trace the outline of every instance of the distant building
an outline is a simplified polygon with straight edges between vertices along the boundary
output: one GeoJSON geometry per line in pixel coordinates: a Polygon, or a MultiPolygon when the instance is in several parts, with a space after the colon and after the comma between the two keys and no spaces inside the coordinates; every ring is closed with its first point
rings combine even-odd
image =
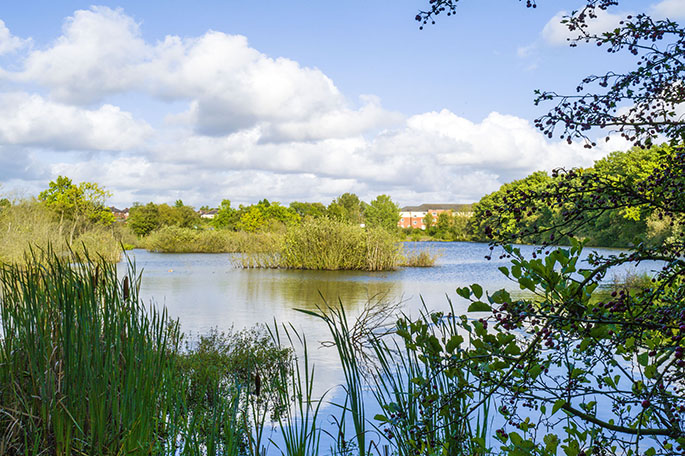
{"type": "Polygon", "coordinates": [[[397,225],[402,228],[418,228],[424,230],[427,228],[423,219],[429,212],[433,217],[433,223],[436,223],[439,214],[447,212],[454,216],[469,217],[473,215],[471,204],[445,204],[427,203],[416,206],[406,206],[400,209],[400,219],[397,225]]]}
{"type": "Polygon", "coordinates": [[[109,208],[117,221],[125,221],[129,216],[129,208],[124,208],[126,209],[121,210],[113,206],[110,206],[109,208]]]}
{"type": "Polygon", "coordinates": [[[206,211],[204,210],[200,210],[199,213],[201,218],[209,219],[213,219],[216,215],[218,213],[218,209],[213,209],[211,210],[206,211]]]}

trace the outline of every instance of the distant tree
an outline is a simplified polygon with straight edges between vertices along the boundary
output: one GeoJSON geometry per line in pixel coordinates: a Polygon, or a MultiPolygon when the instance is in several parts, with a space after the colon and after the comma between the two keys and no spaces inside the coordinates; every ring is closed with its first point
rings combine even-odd
{"type": "Polygon", "coordinates": [[[438,214],[436,226],[438,233],[444,233],[448,232],[451,226],[453,221],[453,217],[451,216],[449,212],[443,212],[438,214]]]}
{"type": "Polygon", "coordinates": [[[318,218],[326,215],[327,208],[321,203],[317,202],[313,203],[303,202],[299,202],[295,201],[295,202],[290,203],[289,207],[296,212],[299,216],[303,218],[307,217],[318,218]]]}
{"type": "Polygon", "coordinates": [[[434,222],[434,218],[432,214],[428,211],[424,217],[423,216],[422,222],[425,227],[427,232],[430,231],[433,226],[434,222]]]}
{"type": "Polygon", "coordinates": [[[338,203],[333,201],[327,206],[327,216],[334,220],[343,221],[347,220],[347,215],[346,211],[344,207],[338,203]]]}
{"type": "Polygon", "coordinates": [[[160,219],[159,210],[157,205],[151,202],[143,206],[136,202],[129,210],[129,216],[127,220],[127,224],[134,233],[139,236],[145,236],[162,226],[160,219]]]}
{"type": "Polygon", "coordinates": [[[399,212],[399,208],[391,199],[389,195],[379,195],[366,207],[364,212],[366,225],[370,227],[381,227],[389,231],[393,232],[397,230],[400,217],[399,212]]]}
{"type": "Polygon", "coordinates": [[[262,230],[266,226],[267,222],[263,214],[257,204],[246,208],[242,212],[239,220],[237,224],[237,228],[242,231],[250,232],[254,232],[262,230]]]}
{"type": "Polygon", "coordinates": [[[97,223],[110,226],[114,221],[114,217],[110,209],[105,206],[105,201],[111,194],[95,183],[89,182],[82,182],[76,185],[68,177],[58,176],[57,180],[49,182],[49,188],[39,194],[39,200],[48,208],[54,212],[59,219],[59,231],[62,235],[65,222],[70,224],[69,242],[72,243],[76,233],[90,223],[97,223]]]}
{"type": "Polygon", "coordinates": [[[363,208],[362,203],[357,195],[353,193],[344,193],[333,201],[344,209],[343,216],[344,220],[354,224],[358,224],[362,223],[363,217],[363,208]]]}
{"type": "Polygon", "coordinates": [[[215,216],[211,221],[211,225],[217,228],[222,228],[235,230],[240,219],[238,215],[237,210],[231,207],[231,201],[225,198],[221,203],[215,216]]]}
{"type": "Polygon", "coordinates": [[[294,209],[287,208],[276,201],[262,210],[263,216],[266,221],[270,223],[277,222],[282,224],[288,226],[298,223],[301,219],[301,218],[294,209]]]}
{"type": "Polygon", "coordinates": [[[182,200],[181,199],[177,199],[179,200],[176,200],[174,206],[175,208],[179,208],[184,207],[184,204],[182,200]]]}
{"type": "Polygon", "coordinates": [[[11,206],[11,201],[7,198],[1,198],[0,201],[0,210],[4,208],[7,208],[11,206]]]}

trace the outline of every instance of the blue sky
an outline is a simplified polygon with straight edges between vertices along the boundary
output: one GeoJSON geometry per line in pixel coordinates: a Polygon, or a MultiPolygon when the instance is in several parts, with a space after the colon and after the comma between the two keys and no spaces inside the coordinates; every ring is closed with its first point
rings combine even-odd
{"type": "MultiPolygon", "coordinates": [[[[413,16],[427,1],[394,0],[330,2],[278,1],[247,2],[170,0],[138,2],[29,1],[8,3],[0,14],[0,194],[34,195],[59,174],[100,183],[113,193],[112,203],[121,206],[150,201],[216,205],[224,198],[248,204],[265,197],[282,201],[326,201],[349,190],[367,199],[386,192],[401,204],[426,202],[469,202],[535,170],[566,166],[585,166],[614,149],[627,147],[618,140],[591,151],[545,139],[532,128],[532,120],[545,110],[532,104],[534,88],[571,91],[585,74],[624,67],[629,61],[592,48],[569,49],[564,42],[565,30],[557,25],[561,13],[581,5],[581,1],[543,1],[532,11],[516,0],[463,0],[458,14],[420,32],[413,16]]],[[[626,1],[599,21],[606,26],[629,12],[643,11],[676,19],[685,18],[685,0],[626,1]]]]}

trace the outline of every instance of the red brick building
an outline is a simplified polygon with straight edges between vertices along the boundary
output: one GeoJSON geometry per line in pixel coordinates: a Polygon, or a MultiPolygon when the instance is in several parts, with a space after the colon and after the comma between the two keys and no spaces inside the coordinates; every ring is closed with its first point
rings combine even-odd
{"type": "Polygon", "coordinates": [[[397,225],[402,228],[413,228],[426,229],[424,222],[424,218],[429,212],[432,216],[434,225],[437,221],[439,214],[447,212],[454,216],[459,216],[470,217],[473,213],[471,204],[444,204],[428,203],[416,206],[407,206],[400,209],[400,219],[397,225]]]}

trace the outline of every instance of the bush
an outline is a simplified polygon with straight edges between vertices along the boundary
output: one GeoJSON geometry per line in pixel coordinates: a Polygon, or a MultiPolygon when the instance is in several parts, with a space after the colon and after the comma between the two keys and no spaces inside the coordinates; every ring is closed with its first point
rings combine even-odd
{"type": "Polygon", "coordinates": [[[359,226],[324,218],[306,220],[301,225],[290,227],[284,238],[280,249],[259,254],[242,256],[238,264],[244,267],[272,267],[294,269],[342,270],[360,270],[375,271],[395,269],[399,264],[401,248],[394,235],[380,228],[365,229],[359,226]]]}

